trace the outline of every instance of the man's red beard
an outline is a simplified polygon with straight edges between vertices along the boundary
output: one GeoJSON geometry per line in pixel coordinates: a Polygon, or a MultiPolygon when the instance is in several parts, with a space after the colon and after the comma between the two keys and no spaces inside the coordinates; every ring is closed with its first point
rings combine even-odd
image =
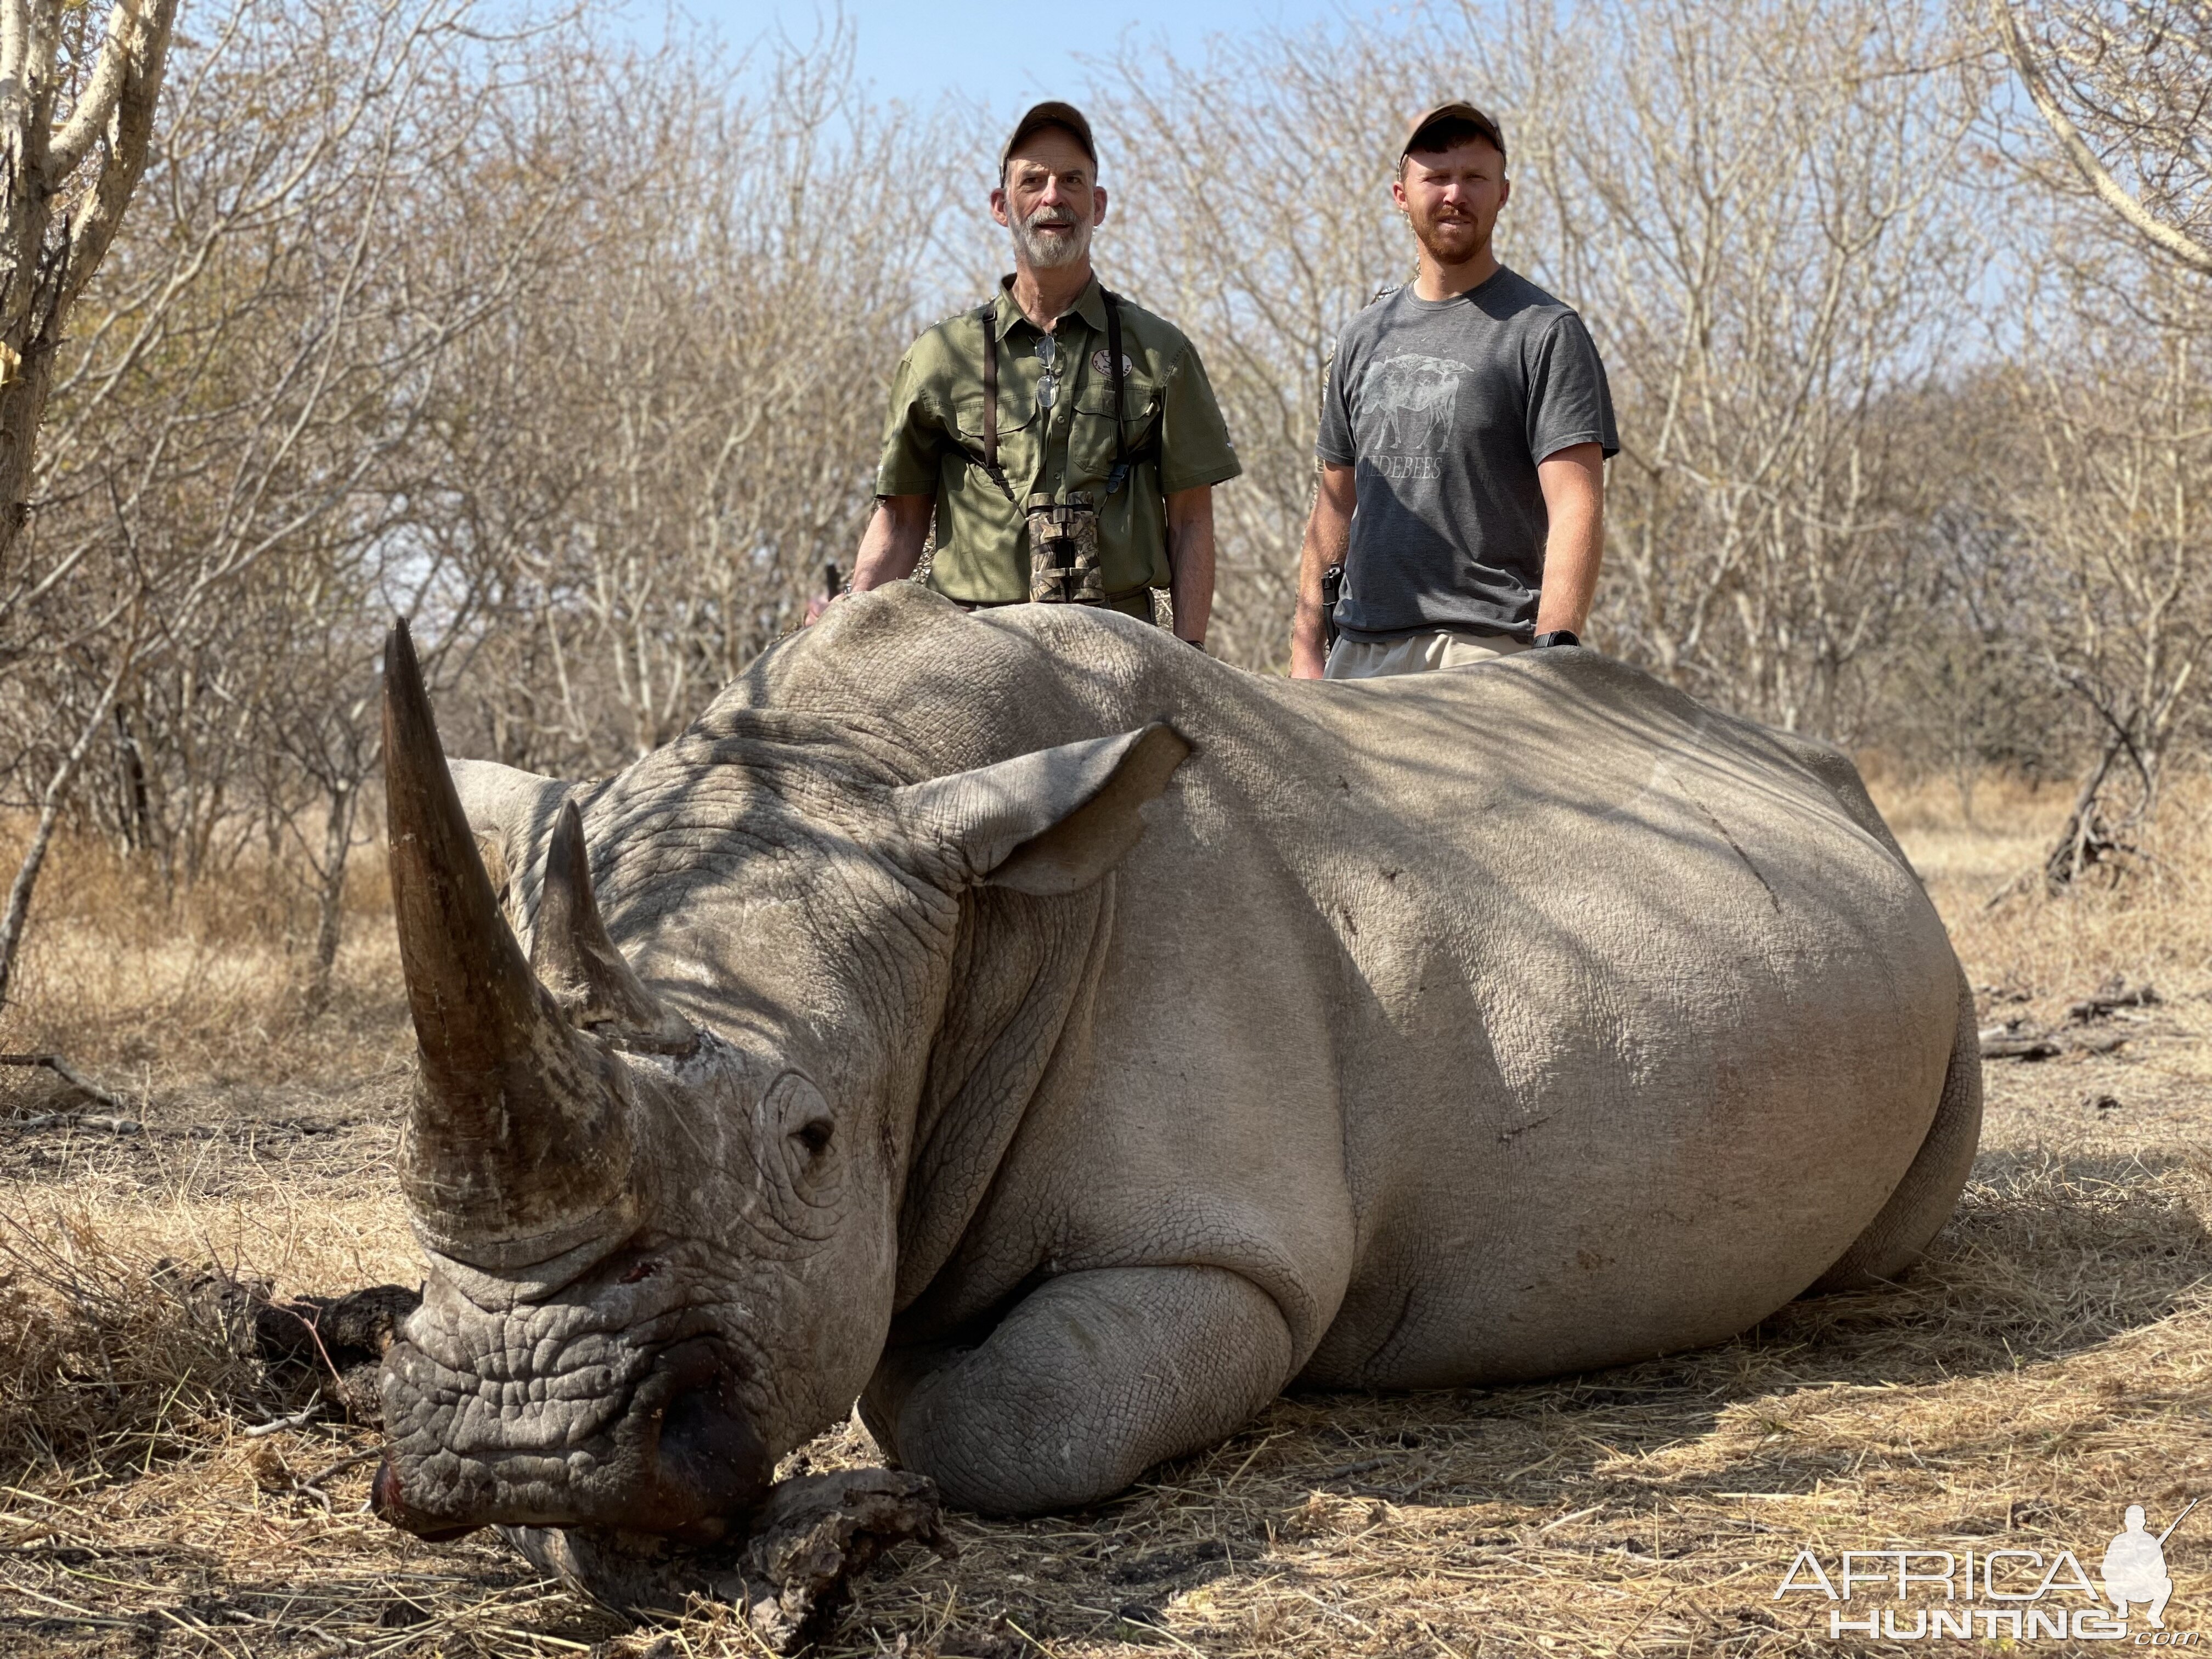
{"type": "Polygon", "coordinates": [[[1480,251],[1482,243],[1474,220],[1463,219],[1437,220],[1424,225],[1416,220],[1413,226],[1417,238],[1431,256],[1442,264],[1462,264],[1480,251]]]}

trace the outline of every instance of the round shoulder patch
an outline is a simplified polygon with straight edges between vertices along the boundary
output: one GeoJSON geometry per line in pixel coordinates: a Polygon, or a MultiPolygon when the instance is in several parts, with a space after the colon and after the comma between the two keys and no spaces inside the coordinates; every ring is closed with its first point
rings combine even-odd
{"type": "MultiPolygon", "coordinates": [[[[1112,360],[1108,349],[1102,348],[1094,352],[1091,362],[1093,371],[1099,375],[1110,375],[1112,372],[1112,360]]],[[[1126,378],[1133,374],[1135,366],[1130,356],[1124,352],[1121,360],[1122,374],[1126,378]]]]}

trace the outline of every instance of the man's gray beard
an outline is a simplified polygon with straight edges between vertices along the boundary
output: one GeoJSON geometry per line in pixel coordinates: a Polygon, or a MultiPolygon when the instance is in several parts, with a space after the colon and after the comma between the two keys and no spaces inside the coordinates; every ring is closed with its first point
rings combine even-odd
{"type": "Polygon", "coordinates": [[[1077,264],[1088,253],[1092,226],[1079,220],[1070,227],[1043,228],[1018,222],[1012,228],[1018,258],[1034,269],[1054,270],[1077,264]]]}

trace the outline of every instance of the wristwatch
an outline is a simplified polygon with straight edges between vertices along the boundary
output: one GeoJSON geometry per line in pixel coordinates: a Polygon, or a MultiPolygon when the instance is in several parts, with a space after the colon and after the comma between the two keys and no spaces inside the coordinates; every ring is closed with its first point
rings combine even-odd
{"type": "Polygon", "coordinates": [[[1578,647],[1582,644],[1578,635],[1571,630],[1559,629],[1537,635],[1532,641],[1532,647],[1539,649],[1563,647],[1578,647]]]}

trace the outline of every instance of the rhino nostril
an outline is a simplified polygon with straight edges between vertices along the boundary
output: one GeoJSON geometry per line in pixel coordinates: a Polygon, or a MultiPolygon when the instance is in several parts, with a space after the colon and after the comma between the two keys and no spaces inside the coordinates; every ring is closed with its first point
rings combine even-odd
{"type": "Polygon", "coordinates": [[[718,1376],[672,1399],[665,1410],[658,1443],[659,1470],[663,1487],[690,1501],[683,1506],[702,1516],[726,1516],[751,1507],[768,1489],[772,1472],[764,1443],[734,1395],[726,1378],[718,1376]]]}

